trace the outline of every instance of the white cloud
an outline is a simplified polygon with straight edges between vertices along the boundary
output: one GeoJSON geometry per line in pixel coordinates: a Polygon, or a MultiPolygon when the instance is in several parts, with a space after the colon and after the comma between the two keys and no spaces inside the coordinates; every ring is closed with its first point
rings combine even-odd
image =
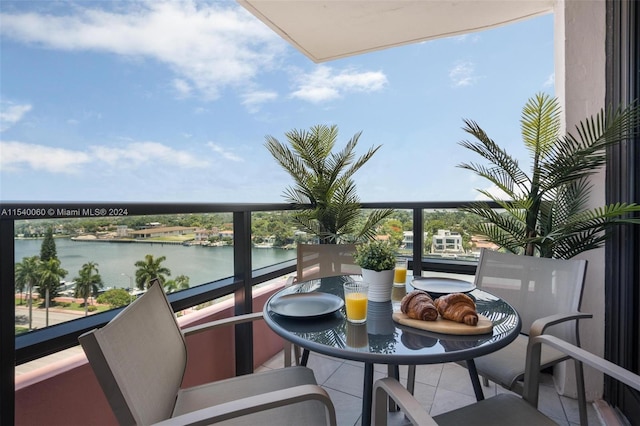
{"type": "Polygon", "coordinates": [[[179,97],[187,97],[191,95],[192,91],[191,85],[186,81],[183,79],[174,79],[173,82],[173,86],[177,93],[178,93],[179,97]]]}
{"type": "Polygon", "coordinates": [[[240,157],[233,153],[216,144],[212,142],[208,142],[207,145],[214,152],[218,154],[224,158],[225,159],[232,161],[239,162],[243,162],[244,160],[240,157]]]}
{"type": "Polygon", "coordinates": [[[253,113],[259,111],[260,107],[263,103],[274,101],[278,98],[278,94],[273,91],[252,91],[254,92],[249,92],[242,95],[243,100],[242,103],[248,110],[248,111],[253,113]]]}
{"type": "Polygon", "coordinates": [[[318,103],[335,99],[342,97],[345,93],[373,92],[381,90],[385,87],[388,82],[386,75],[380,71],[359,72],[354,70],[345,70],[337,72],[330,67],[324,66],[319,66],[311,73],[297,77],[298,89],[291,94],[292,97],[297,98],[311,102],[318,103]]]}
{"type": "Polygon", "coordinates": [[[470,62],[466,61],[464,62],[459,62],[451,69],[449,73],[449,77],[454,87],[462,87],[469,86],[475,83],[479,78],[473,74],[475,74],[475,65],[470,62]]]}
{"type": "Polygon", "coordinates": [[[32,109],[32,105],[28,104],[23,104],[17,105],[7,101],[2,101],[0,104],[0,131],[4,131],[8,129],[14,125],[22,119],[26,113],[32,109]]]}
{"type": "Polygon", "coordinates": [[[203,168],[209,165],[207,161],[185,151],[180,151],[156,142],[133,142],[123,147],[92,146],[86,151],[57,148],[34,144],[12,141],[0,141],[0,168],[4,171],[16,171],[26,168],[54,173],[76,173],[81,171],[83,166],[90,166],[94,163],[98,165],[106,162],[113,167],[125,167],[148,165],[161,167],[194,168],[203,168]]]}
{"type": "Polygon", "coordinates": [[[0,168],[4,171],[14,171],[26,168],[34,170],[56,173],[74,173],[79,171],[80,166],[87,164],[91,161],[91,157],[84,152],[40,145],[23,143],[14,141],[0,141],[0,168]]]}
{"type": "Polygon", "coordinates": [[[239,6],[230,7],[219,2],[171,1],[148,2],[116,3],[117,11],[107,11],[96,8],[103,2],[75,3],[72,14],[62,15],[30,13],[1,14],[2,22],[1,36],[54,49],[73,51],[96,51],[155,60],[170,66],[182,82],[178,87],[186,88],[187,83],[209,100],[217,98],[221,89],[227,86],[240,85],[255,78],[262,70],[271,68],[275,59],[284,52],[286,45],[283,40],[239,6]]]}
{"type": "Polygon", "coordinates": [[[184,151],[179,151],[157,142],[133,142],[124,147],[117,148],[104,146],[94,146],[90,147],[91,155],[113,166],[122,165],[133,165],[138,166],[144,164],[156,164],[163,167],[169,166],[185,168],[200,168],[207,167],[208,163],[196,156],[184,151]]]}
{"type": "Polygon", "coordinates": [[[554,87],[555,83],[555,74],[553,73],[548,76],[547,80],[543,83],[543,87],[547,88],[552,87],[554,87]]]}

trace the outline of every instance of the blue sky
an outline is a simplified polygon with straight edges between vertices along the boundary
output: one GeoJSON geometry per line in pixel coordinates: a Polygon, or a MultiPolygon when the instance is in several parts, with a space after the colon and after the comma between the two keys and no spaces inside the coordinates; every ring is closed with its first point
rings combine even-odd
{"type": "Polygon", "coordinates": [[[383,146],[355,177],[361,201],[440,201],[477,199],[476,188],[487,188],[487,183],[455,165],[479,159],[457,144],[468,136],[461,130],[463,118],[475,120],[496,141],[524,164],[528,158],[521,142],[519,124],[521,110],[527,99],[540,91],[554,94],[552,14],[496,29],[390,49],[316,65],[232,1],[107,2],[103,1],[0,1],[0,199],[7,201],[83,201],[282,202],[284,189],[292,183],[263,146],[267,134],[284,141],[284,133],[292,129],[306,129],[317,124],[337,125],[340,131],[338,149],[357,132],[363,131],[357,148],[360,155],[373,145],[383,146]]]}

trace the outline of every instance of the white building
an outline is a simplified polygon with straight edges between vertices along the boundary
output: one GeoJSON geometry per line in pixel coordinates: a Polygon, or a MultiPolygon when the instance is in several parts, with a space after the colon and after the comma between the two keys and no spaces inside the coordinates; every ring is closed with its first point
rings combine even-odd
{"type": "Polygon", "coordinates": [[[457,232],[452,232],[449,230],[445,230],[439,229],[436,235],[432,236],[432,243],[431,252],[435,253],[460,254],[465,253],[461,234],[457,232]]]}

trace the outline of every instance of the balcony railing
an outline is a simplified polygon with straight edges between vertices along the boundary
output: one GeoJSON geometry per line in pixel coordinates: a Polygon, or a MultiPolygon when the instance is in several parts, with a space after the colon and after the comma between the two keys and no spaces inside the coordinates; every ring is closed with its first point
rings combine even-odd
{"type": "MultiPolygon", "coordinates": [[[[13,424],[14,408],[15,366],[77,345],[77,337],[85,332],[108,323],[122,308],[85,317],[15,336],[15,278],[14,269],[15,247],[15,221],[30,219],[74,218],[119,215],[124,211],[131,216],[206,213],[232,213],[234,233],[233,250],[233,276],[199,285],[170,295],[169,299],[175,312],[228,295],[234,296],[235,315],[252,312],[252,288],[256,285],[295,271],[295,260],[288,261],[253,270],[251,255],[251,214],[257,212],[293,210],[288,204],[128,203],[5,203],[0,206],[0,251],[3,261],[0,269],[0,398],[3,402],[0,414],[0,424],[13,424]]],[[[423,238],[415,238],[408,268],[418,274],[425,270],[450,273],[474,274],[476,262],[447,259],[431,259],[423,257],[423,238]]],[[[423,235],[423,211],[457,209],[468,202],[406,202],[384,203],[362,203],[363,209],[388,208],[413,211],[413,235],[423,235]]],[[[251,324],[236,325],[235,335],[236,371],[240,374],[249,373],[253,367],[252,328],[251,324]]]]}

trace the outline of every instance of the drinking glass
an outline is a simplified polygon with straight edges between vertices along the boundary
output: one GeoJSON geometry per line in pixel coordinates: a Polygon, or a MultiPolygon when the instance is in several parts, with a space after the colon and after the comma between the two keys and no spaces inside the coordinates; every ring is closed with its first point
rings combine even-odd
{"type": "Polygon", "coordinates": [[[405,258],[397,258],[394,271],[394,283],[400,284],[404,284],[406,282],[408,265],[408,260],[405,258]]]}
{"type": "Polygon", "coordinates": [[[365,282],[351,282],[344,284],[345,304],[347,320],[353,323],[365,323],[367,316],[368,291],[369,285],[365,282]]]}

